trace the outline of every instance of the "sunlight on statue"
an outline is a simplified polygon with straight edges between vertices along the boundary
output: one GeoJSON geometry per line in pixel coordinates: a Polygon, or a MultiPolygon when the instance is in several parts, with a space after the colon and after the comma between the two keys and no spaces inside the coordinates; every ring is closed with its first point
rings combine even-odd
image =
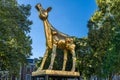
{"type": "Polygon", "coordinates": [[[56,49],[59,48],[63,50],[64,50],[64,59],[63,66],[62,70],[65,71],[66,64],[67,60],[67,54],[68,50],[71,52],[72,56],[73,63],[71,71],[75,71],[76,56],[75,53],[75,44],[73,42],[73,38],[68,35],[65,34],[60,32],[57,30],[49,23],[48,18],[48,14],[51,10],[52,8],[50,7],[46,9],[46,10],[42,8],[41,4],[37,4],[36,7],[36,8],[39,12],[39,16],[42,21],[43,21],[44,25],[45,34],[46,38],[46,51],[43,58],[42,62],[39,69],[37,70],[42,70],[46,60],[48,56],[48,52],[51,48],[52,49],[51,60],[50,64],[48,69],[51,70],[53,69],[53,66],[56,55],[56,49]]]}

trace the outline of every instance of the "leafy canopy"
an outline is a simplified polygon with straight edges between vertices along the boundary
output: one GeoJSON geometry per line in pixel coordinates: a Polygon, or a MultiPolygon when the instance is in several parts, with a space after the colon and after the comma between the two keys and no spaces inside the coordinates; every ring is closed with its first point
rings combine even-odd
{"type": "Polygon", "coordinates": [[[32,23],[33,22],[28,19],[29,15],[30,17],[30,12],[31,6],[29,5],[19,5],[16,0],[0,0],[0,69],[5,70],[9,70],[9,71],[14,73],[16,70],[17,72],[20,65],[17,64],[20,64],[25,63],[26,59],[27,58],[31,55],[31,51],[32,47],[31,48],[32,41],[29,35],[28,34],[30,31],[30,26],[32,23]]]}

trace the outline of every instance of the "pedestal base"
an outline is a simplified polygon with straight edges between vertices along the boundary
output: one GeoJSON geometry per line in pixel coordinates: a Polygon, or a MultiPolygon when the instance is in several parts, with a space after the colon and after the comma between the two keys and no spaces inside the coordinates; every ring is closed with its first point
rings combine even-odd
{"type": "Polygon", "coordinates": [[[80,75],[79,72],[63,71],[53,70],[39,70],[41,71],[32,72],[32,80],[50,80],[48,79],[56,80],[54,79],[59,80],[67,80],[68,78],[72,79],[79,80],[80,75]]]}

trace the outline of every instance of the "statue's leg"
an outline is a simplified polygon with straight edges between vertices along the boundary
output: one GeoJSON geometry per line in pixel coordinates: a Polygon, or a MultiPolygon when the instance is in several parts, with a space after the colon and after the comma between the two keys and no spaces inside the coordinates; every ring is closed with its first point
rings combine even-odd
{"type": "Polygon", "coordinates": [[[48,69],[51,70],[52,70],[55,57],[56,57],[56,49],[57,45],[53,44],[53,47],[51,57],[51,61],[48,69]]]}
{"type": "Polygon", "coordinates": [[[67,51],[68,50],[64,49],[64,57],[63,66],[62,70],[65,71],[67,59],[67,51]]]}
{"type": "Polygon", "coordinates": [[[46,51],[43,58],[42,62],[40,66],[41,67],[37,69],[39,70],[42,70],[44,66],[46,59],[48,56],[48,48],[47,46],[46,51]]]}
{"type": "Polygon", "coordinates": [[[72,55],[73,63],[71,71],[75,71],[76,59],[75,51],[74,50],[70,51],[72,52],[72,55]]]}
{"type": "Polygon", "coordinates": [[[73,63],[71,71],[75,71],[76,59],[75,49],[75,45],[73,43],[71,46],[71,50],[73,63]]]}

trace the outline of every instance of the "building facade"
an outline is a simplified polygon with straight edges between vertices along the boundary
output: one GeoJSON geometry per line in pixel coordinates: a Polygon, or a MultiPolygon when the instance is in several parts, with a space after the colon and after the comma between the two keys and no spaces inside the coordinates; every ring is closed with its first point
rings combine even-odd
{"type": "Polygon", "coordinates": [[[21,70],[21,80],[31,80],[32,72],[36,70],[36,65],[37,59],[36,58],[34,59],[27,59],[28,64],[26,65],[22,65],[21,70]]]}
{"type": "Polygon", "coordinates": [[[22,65],[24,64],[20,65],[19,76],[20,77],[16,76],[11,76],[10,78],[9,73],[9,71],[4,71],[0,69],[0,80],[31,80],[32,72],[36,70],[36,63],[38,59],[37,58],[33,59],[27,59],[27,64],[22,65]]]}

